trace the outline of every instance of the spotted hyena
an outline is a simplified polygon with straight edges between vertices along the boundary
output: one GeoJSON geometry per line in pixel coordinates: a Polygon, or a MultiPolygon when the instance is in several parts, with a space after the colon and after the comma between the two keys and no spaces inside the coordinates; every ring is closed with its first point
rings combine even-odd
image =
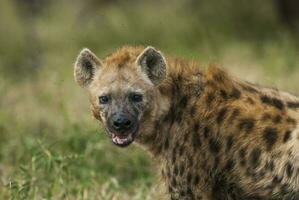
{"type": "Polygon", "coordinates": [[[262,87],[231,77],[223,70],[215,66],[211,66],[204,70],[200,68],[196,62],[185,61],[181,59],[164,57],[161,52],[152,47],[123,47],[103,60],[98,59],[90,50],[84,48],[78,57],[75,66],[75,78],[79,85],[87,89],[90,97],[91,107],[94,117],[100,121],[114,144],[121,147],[129,146],[133,141],[144,146],[156,159],[161,166],[161,176],[167,186],[170,199],[190,200],[195,199],[213,200],[240,199],[287,199],[299,199],[299,98],[291,94],[274,89],[262,87]]]}

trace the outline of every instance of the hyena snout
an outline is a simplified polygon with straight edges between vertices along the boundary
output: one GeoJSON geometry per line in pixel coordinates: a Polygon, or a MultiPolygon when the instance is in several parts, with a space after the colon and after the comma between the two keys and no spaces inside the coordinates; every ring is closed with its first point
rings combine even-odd
{"type": "Polygon", "coordinates": [[[125,114],[114,114],[114,115],[110,117],[109,123],[110,129],[114,132],[118,134],[124,134],[124,135],[129,133],[133,131],[136,127],[136,121],[132,116],[125,114]]]}

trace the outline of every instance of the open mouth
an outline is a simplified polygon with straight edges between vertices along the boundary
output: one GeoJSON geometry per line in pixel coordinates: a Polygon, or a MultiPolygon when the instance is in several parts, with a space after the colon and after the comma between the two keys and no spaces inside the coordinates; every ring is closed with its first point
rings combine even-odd
{"type": "Polygon", "coordinates": [[[134,141],[136,134],[138,130],[137,128],[136,130],[127,134],[122,134],[110,132],[111,138],[113,143],[118,146],[123,147],[125,147],[129,145],[134,141]]]}
{"type": "Polygon", "coordinates": [[[112,142],[117,145],[123,147],[125,147],[132,143],[134,141],[133,134],[129,134],[125,136],[121,135],[118,135],[113,133],[111,134],[112,138],[112,142]]]}

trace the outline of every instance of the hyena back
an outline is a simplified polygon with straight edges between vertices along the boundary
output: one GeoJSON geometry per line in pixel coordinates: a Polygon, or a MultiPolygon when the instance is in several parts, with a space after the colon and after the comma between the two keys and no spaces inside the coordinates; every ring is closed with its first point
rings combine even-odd
{"type": "Polygon", "coordinates": [[[174,58],[165,58],[161,52],[152,47],[123,47],[102,61],[87,49],[82,50],[77,59],[75,66],[75,78],[79,85],[87,89],[89,93],[93,116],[100,121],[114,144],[123,147],[128,146],[134,141],[144,146],[157,160],[161,167],[161,175],[168,188],[169,199],[198,199],[211,200],[242,199],[299,199],[299,98],[288,93],[269,88],[262,87],[233,78],[216,66],[211,66],[204,70],[199,67],[197,63],[174,58]]]}

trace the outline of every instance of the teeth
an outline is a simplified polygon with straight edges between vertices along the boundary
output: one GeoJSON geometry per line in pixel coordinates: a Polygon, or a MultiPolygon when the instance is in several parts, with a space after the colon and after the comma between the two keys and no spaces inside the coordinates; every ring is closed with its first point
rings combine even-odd
{"type": "Polygon", "coordinates": [[[131,134],[129,135],[125,138],[121,138],[116,135],[117,134],[112,134],[112,138],[113,142],[119,144],[123,144],[127,142],[132,140],[132,135],[131,134]]]}

